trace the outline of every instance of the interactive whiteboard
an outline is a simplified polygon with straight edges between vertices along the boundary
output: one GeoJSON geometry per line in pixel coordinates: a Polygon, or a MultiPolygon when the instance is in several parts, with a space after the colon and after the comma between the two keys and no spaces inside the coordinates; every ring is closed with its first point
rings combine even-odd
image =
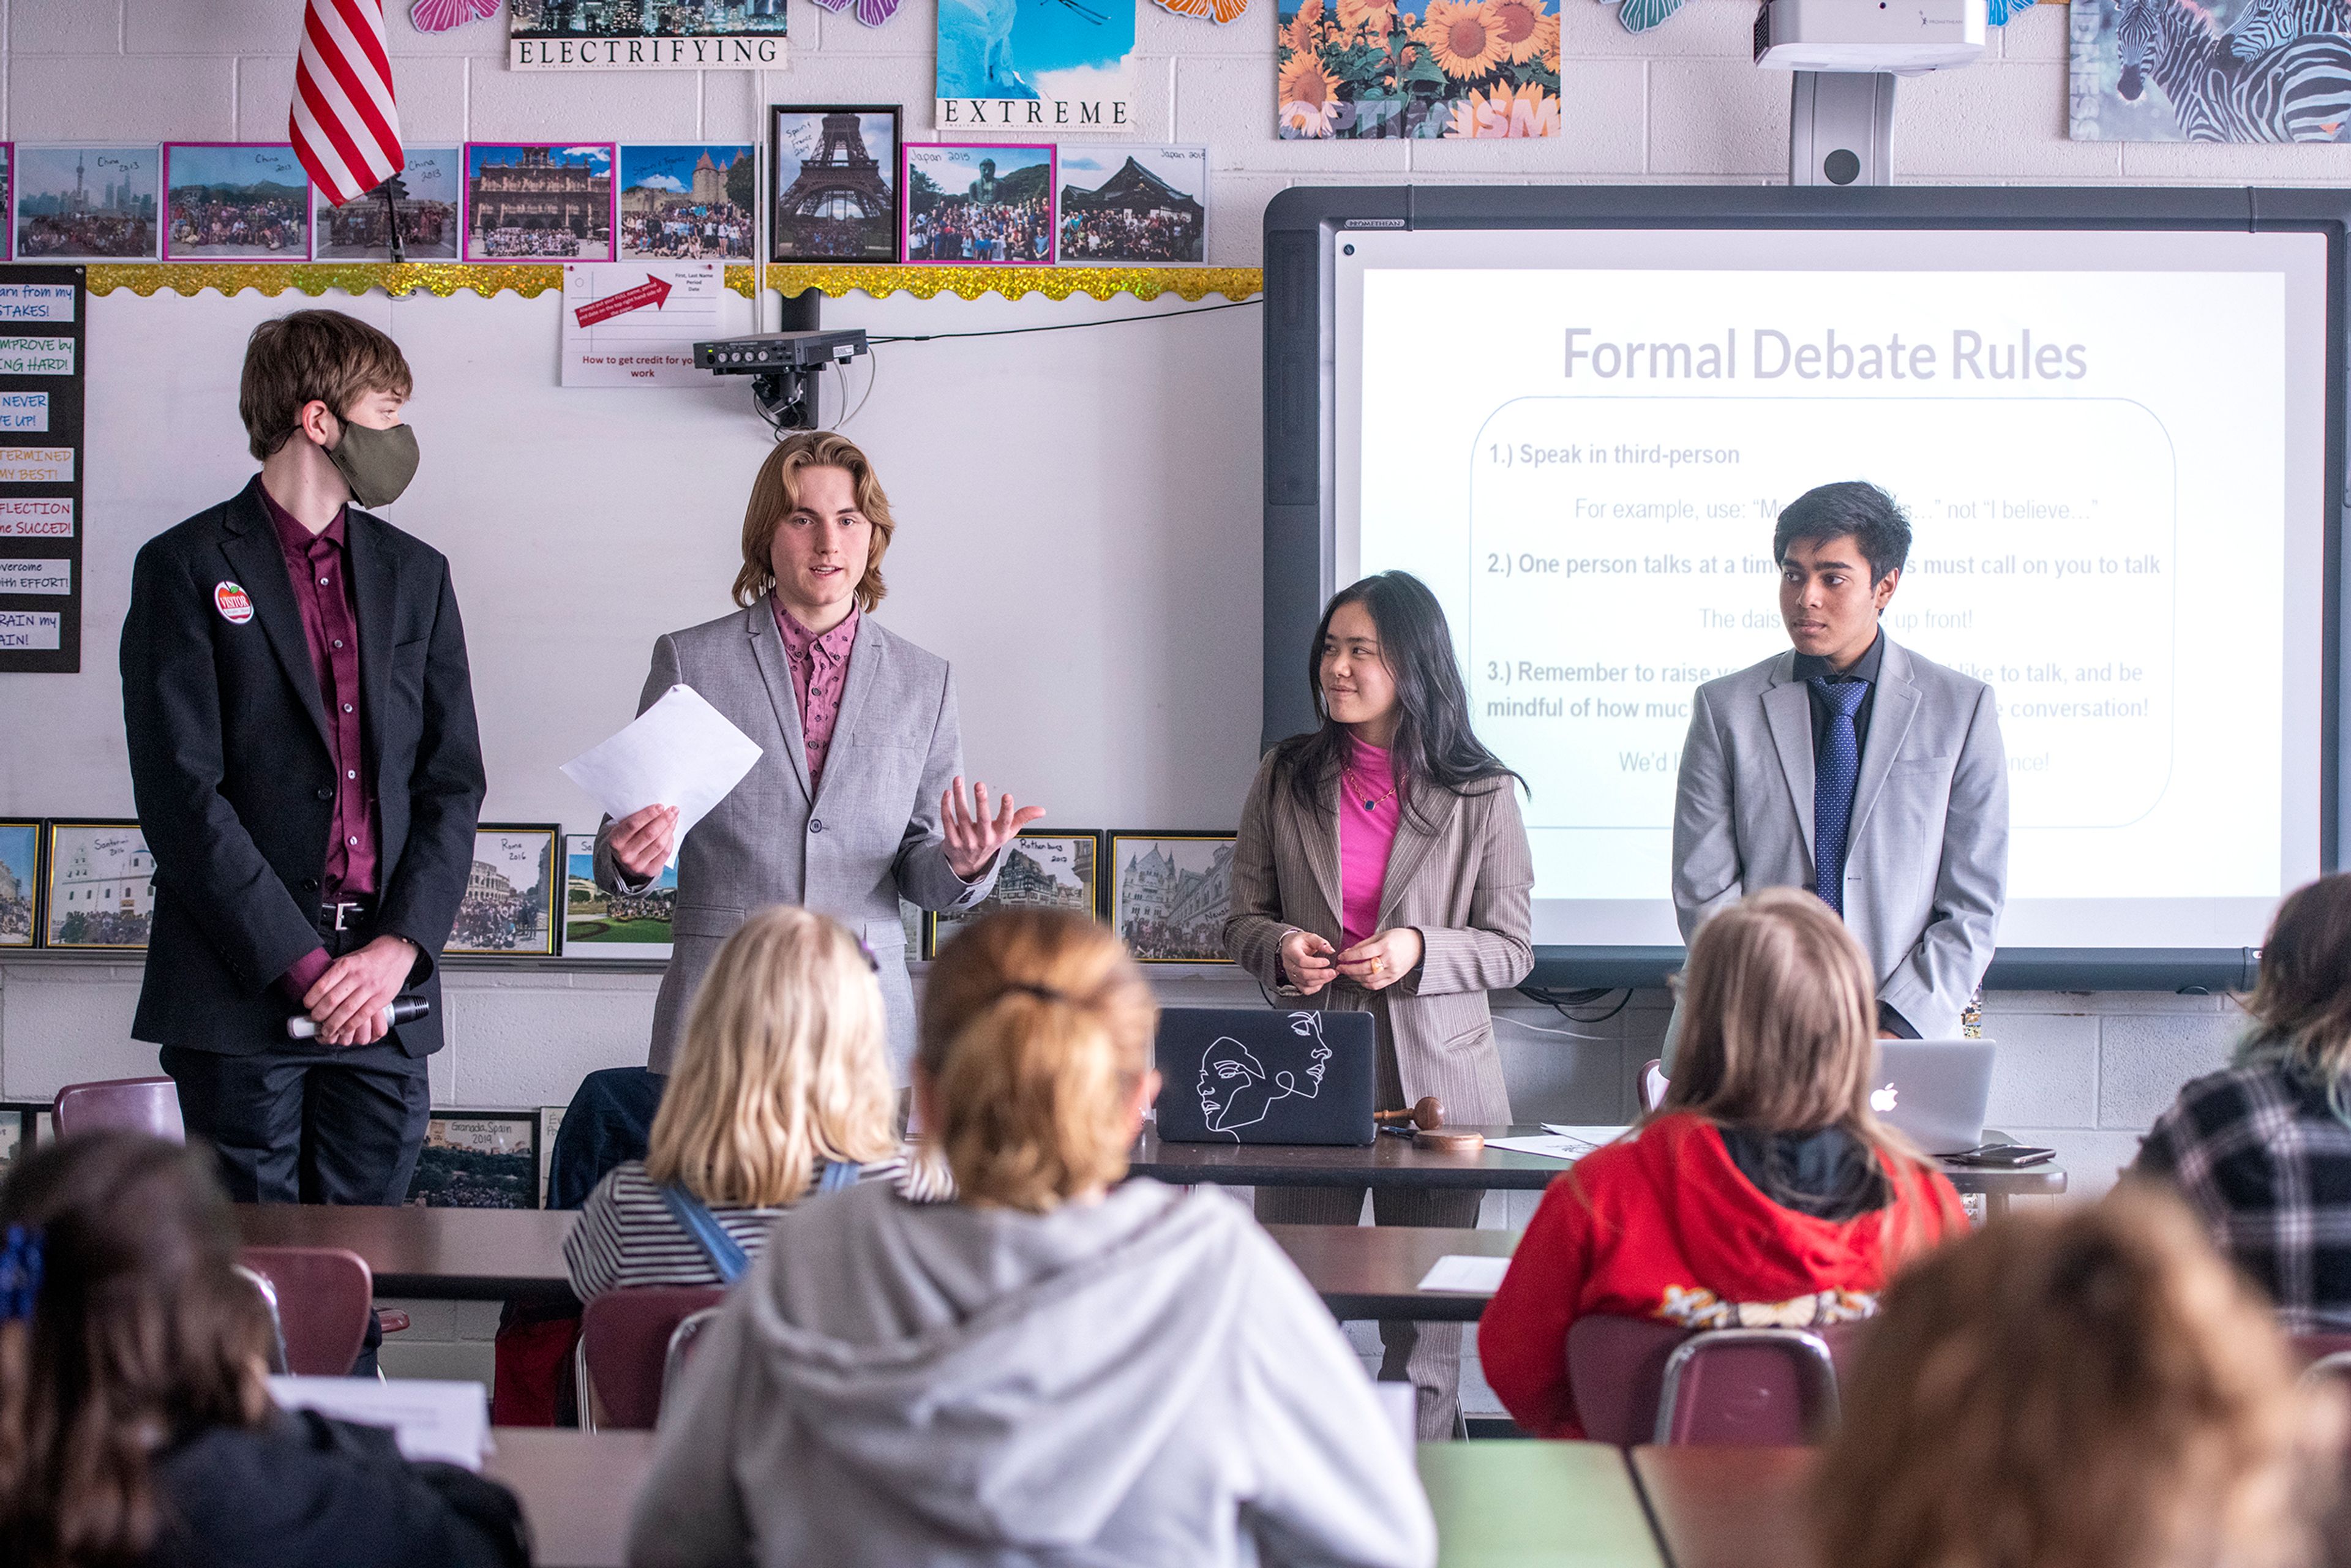
{"type": "MultiPolygon", "coordinates": [[[[2165,211],[2179,193],[2145,193],[2142,227],[2064,222],[2059,210],[1937,222],[1937,199],[2001,193],[1875,193],[1909,200],[1908,222],[1846,225],[1810,213],[1775,225],[1723,226],[1700,214],[1578,226],[1332,226],[1320,234],[1328,478],[1318,519],[1325,588],[1397,567],[1426,580],[1448,610],[1480,737],[1529,780],[1538,944],[1572,954],[1677,945],[1668,891],[1675,779],[1696,685],[1785,650],[1771,544],[1778,508],[1813,484],[1862,477],[1890,490],[1910,513],[1916,539],[1885,623],[1893,639],[1995,687],[2009,758],[2013,848],[2001,950],[2209,953],[2256,946],[2280,894],[2331,864],[2330,551],[2339,329],[2332,311],[2341,227],[2222,227],[2165,211]]],[[[1277,658],[1269,618],[1269,675],[1299,670],[1305,634],[1277,658]]]]}

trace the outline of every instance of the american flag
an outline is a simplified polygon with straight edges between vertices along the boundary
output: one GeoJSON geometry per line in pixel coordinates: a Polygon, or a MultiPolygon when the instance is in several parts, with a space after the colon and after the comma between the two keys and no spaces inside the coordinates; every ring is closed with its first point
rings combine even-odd
{"type": "Polygon", "coordinates": [[[290,138],[305,168],[330,203],[338,207],[363,194],[402,170],[403,159],[385,37],[382,0],[308,0],[289,120],[290,138]]]}

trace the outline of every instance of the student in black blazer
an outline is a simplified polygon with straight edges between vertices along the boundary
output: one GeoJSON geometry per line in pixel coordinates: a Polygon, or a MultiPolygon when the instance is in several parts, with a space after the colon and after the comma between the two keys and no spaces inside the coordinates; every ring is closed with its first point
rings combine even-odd
{"type": "Polygon", "coordinates": [[[126,727],[138,814],[156,864],[153,926],[133,1035],[160,1044],[189,1129],[218,1148],[232,1197],[241,1201],[397,1204],[403,1199],[428,1120],[425,1058],[443,1044],[435,963],[467,884],[484,779],[462,624],[444,556],[355,506],[392,501],[415,470],[414,437],[398,420],[413,380],[400,348],[377,329],[332,310],[305,310],[259,326],[249,343],[239,403],[261,471],[243,493],[153,538],[138,554],[120,653],[126,727]],[[434,1012],[386,1030],[381,1010],[403,993],[434,1000],[434,1012]],[[289,1040],[287,1019],[305,1011],[319,1025],[315,1041],[289,1040]]]}

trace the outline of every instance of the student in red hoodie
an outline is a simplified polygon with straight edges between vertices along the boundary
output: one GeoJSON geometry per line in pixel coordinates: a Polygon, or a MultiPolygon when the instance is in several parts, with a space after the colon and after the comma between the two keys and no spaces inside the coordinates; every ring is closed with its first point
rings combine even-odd
{"type": "Polygon", "coordinates": [[[1867,1106],[1876,1013],[1866,958],[1834,911],[1806,891],[1767,889],[1712,916],[1698,932],[1687,967],[1681,1049],[1664,1103],[1625,1139],[1593,1154],[1551,1184],[1479,1329],[1484,1375],[1519,1426],[1537,1437],[1582,1437],[1565,1358],[1568,1327],[1585,1313],[1648,1318],[1699,1328],[1814,1325],[1869,1315],[1895,1265],[1967,1227],[1959,1196],[1933,1166],[1877,1123],[1867,1106]]]}

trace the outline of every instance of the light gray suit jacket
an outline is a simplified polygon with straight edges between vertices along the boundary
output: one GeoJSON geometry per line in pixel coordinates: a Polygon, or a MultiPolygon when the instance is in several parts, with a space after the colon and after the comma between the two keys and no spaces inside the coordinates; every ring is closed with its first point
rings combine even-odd
{"type": "MultiPolygon", "coordinates": [[[[1390,850],[1376,929],[1414,926],[1422,936],[1425,955],[1415,972],[1383,991],[1367,992],[1342,978],[1305,1002],[1315,1009],[1372,1011],[1378,1023],[1378,1088],[1382,1108],[1400,1108],[1433,1093],[1445,1103],[1447,1122],[1464,1125],[1508,1124],[1512,1118],[1492,1028],[1488,992],[1518,985],[1531,970],[1531,909],[1533,865],[1511,779],[1458,796],[1439,789],[1426,804],[1435,831],[1423,826],[1407,805],[1390,850]]],[[[1329,813],[1307,810],[1280,780],[1270,754],[1261,765],[1244,808],[1232,865],[1230,912],[1223,932],[1228,954],[1279,995],[1296,996],[1280,962],[1280,944],[1292,930],[1306,929],[1342,947],[1342,884],[1335,781],[1329,813]]]]}
{"type": "MultiPolygon", "coordinates": [[[[887,1015],[893,1072],[904,1084],[914,1051],[914,1012],[899,897],[935,911],[966,907],[985,897],[995,881],[995,866],[967,884],[948,866],[939,825],[939,800],[962,767],[956,703],[948,664],[863,617],[854,640],[840,709],[820,789],[810,790],[802,725],[786,653],[768,597],[748,608],[657,639],[640,703],[641,713],[674,684],[687,684],[763,749],[745,779],[687,834],[680,850],[673,955],[659,990],[648,1066],[665,1074],[673,1062],[695,992],[723,940],[754,910],[777,904],[801,904],[841,920],[876,955],[887,1015]]],[[[596,881],[609,891],[639,891],[612,859],[610,818],[597,835],[596,881]]]]}
{"type": "MultiPolygon", "coordinates": [[[[1844,888],[1844,916],[1878,976],[1878,996],[1926,1038],[1951,1038],[1993,955],[2007,878],[2009,817],[2007,774],[1993,693],[1985,684],[1914,654],[1886,639],[1852,812],[1844,888]]],[[[1813,722],[1807,685],[1793,675],[1793,650],[1698,688],[1680,767],[1673,839],[1673,898],[1686,942],[1708,915],[1754,888],[1813,884],[1813,722]]]]}

